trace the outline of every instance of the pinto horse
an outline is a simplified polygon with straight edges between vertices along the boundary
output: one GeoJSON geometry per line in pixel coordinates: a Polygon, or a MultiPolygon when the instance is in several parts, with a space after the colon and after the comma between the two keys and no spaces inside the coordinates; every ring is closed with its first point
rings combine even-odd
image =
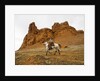
{"type": "Polygon", "coordinates": [[[60,51],[61,45],[56,43],[55,42],[52,46],[52,43],[51,45],[47,42],[42,43],[45,45],[46,51],[46,55],[49,53],[47,52],[51,53],[49,51],[53,49],[55,49],[55,51],[54,56],[56,53],[57,52],[58,52],[60,56],[60,53],[61,49],[60,51]]]}

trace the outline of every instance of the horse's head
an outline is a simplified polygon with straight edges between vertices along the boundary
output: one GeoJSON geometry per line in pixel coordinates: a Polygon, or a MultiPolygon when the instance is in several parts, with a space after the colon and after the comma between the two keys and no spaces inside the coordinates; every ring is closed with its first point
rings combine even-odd
{"type": "Polygon", "coordinates": [[[49,43],[45,42],[42,44],[46,45],[49,43]]]}

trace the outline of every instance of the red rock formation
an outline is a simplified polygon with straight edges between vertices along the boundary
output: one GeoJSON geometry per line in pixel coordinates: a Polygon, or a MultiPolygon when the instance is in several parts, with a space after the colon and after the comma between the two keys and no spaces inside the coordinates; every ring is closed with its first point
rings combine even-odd
{"type": "Polygon", "coordinates": [[[30,46],[34,46],[35,45],[36,47],[36,43],[37,44],[39,48],[39,44],[43,43],[43,42],[48,40],[49,38],[53,38],[55,42],[59,43],[64,47],[68,45],[75,44],[83,44],[84,42],[84,31],[80,30],[78,31],[73,27],[69,25],[67,21],[66,21],[62,23],[60,23],[56,22],[52,27],[52,29],[46,28],[40,29],[40,30],[36,27],[34,22],[32,22],[29,26],[28,34],[26,35],[20,48],[21,49],[26,48],[30,46]]]}
{"type": "Polygon", "coordinates": [[[67,21],[65,21],[65,22],[60,24],[58,23],[54,23],[54,25],[52,27],[52,31],[56,33],[65,29],[68,29],[69,27],[69,25],[67,21]]]}
{"type": "Polygon", "coordinates": [[[54,38],[53,33],[53,31],[51,29],[47,28],[43,28],[42,30],[41,28],[36,36],[36,42],[38,42],[42,43],[50,38],[54,38]]]}
{"type": "Polygon", "coordinates": [[[81,34],[84,34],[84,32],[85,31],[81,30],[76,31],[81,34]]]}
{"type": "Polygon", "coordinates": [[[29,26],[28,34],[26,35],[20,48],[20,49],[25,48],[28,46],[30,46],[36,43],[36,42],[35,39],[36,41],[36,36],[35,36],[38,32],[39,31],[35,25],[35,23],[33,21],[29,26]]]}
{"type": "Polygon", "coordinates": [[[38,32],[38,30],[36,26],[35,27],[35,22],[33,22],[29,25],[29,29],[28,33],[37,34],[38,32]]]}

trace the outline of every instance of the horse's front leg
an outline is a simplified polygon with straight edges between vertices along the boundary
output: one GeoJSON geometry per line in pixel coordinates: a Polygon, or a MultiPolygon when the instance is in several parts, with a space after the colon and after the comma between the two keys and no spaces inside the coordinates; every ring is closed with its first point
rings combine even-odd
{"type": "Polygon", "coordinates": [[[55,51],[54,56],[56,54],[57,50],[56,46],[55,49],[54,47],[55,51]]]}
{"type": "Polygon", "coordinates": [[[58,48],[57,51],[59,54],[60,56],[60,50],[58,48]]]}

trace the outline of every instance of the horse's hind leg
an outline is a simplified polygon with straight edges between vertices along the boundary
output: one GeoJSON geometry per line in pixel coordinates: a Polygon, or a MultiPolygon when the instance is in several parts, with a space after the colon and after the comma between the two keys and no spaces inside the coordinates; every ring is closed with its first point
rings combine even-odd
{"type": "Polygon", "coordinates": [[[55,55],[57,51],[55,51],[54,55],[55,55]]]}
{"type": "Polygon", "coordinates": [[[60,50],[58,48],[58,52],[60,56],[60,50]]]}
{"type": "Polygon", "coordinates": [[[46,51],[46,56],[48,52],[49,51],[46,51]]]}

